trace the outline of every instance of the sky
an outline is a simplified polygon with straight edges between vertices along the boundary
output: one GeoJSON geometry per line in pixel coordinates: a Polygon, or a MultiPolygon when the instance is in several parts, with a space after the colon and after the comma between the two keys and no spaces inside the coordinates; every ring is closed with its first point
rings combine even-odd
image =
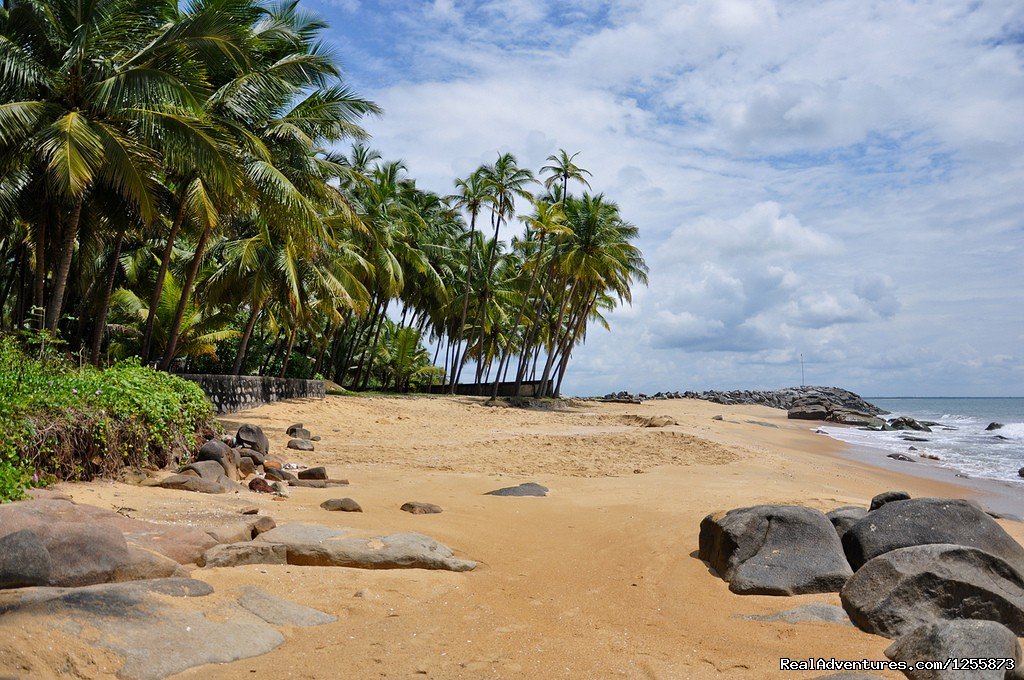
{"type": "Polygon", "coordinates": [[[453,180],[509,151],[535,172],[558,148],[579,153],[578,164],[592,172],[592,189],[619,203],[623,217],[640,228],[640,244],[650,267],[650,286],[635,290],[634,304],[610,314],[610,332],[593,326],[569,367],[563,392],[582,395],[619,391],[776,388],[801,384],[801,354],[807,384],[838,385],[871,396],[1024,396],[1024,4],[1016,0],[566,0],[558,3],[539,0],[302,0],[302,6],[330,21],[327,41],[343,62],[350,85],[385,108],[383,117],[365,122],[374,146],[388,159],[403,159],[421,188],[451,194],[453,180]]]}

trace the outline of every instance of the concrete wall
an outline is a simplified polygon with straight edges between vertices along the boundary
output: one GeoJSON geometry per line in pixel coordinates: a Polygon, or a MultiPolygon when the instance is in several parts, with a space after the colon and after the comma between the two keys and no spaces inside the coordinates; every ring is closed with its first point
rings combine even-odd
{"type": "MultiPolygon", "coordinates": [[[[494,382],[479,385],[473,384],[457,384],[454,391],[456,395],[473,396],[490,396],[493,390],[494,382]]],[[[524,397],[534,397],[539,391],[541,381],[524,381],[520,387],[519,396],[524,397]]],[[[496,396],[503,397],[515,396],[515,382],[501,382],[496,396]]],[[[448,390],[447,385],[436,385],[426,391],[433,394],[445,394],[448,390]]]]}
{"type": "Polygon", "coordinates": [[[311,380],[250,376],[214,375],[185,374],[177,376],[196,383],[205,391],[218,413],[226,413],[253,408],[265,404],[285,399],[308,398],[325,398],[325,388],[322,380],[311,380]]]}

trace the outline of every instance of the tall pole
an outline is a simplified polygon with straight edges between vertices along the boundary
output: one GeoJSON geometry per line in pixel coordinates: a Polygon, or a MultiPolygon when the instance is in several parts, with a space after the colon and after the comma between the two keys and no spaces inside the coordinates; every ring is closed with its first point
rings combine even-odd
{"type": "Polygon", "coordinates": [[[800,353],[801,375],[801,387],[805,387],[804,364],[803,353],[800,353]]]}

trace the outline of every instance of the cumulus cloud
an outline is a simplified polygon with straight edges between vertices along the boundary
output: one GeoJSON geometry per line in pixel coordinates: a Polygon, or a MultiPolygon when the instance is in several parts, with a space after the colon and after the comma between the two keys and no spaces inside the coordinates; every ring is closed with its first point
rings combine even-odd
{"type": "Polygon", "coordinates": [[[1018,27],[1024,23],[1024,7],[1012,2],[828,0],[808,4],[778,0],[582,0],[572,3],[435,0],[429,3],[354,3],[355,10],[333,22],[344,54],[356,87],[384,105],[387,115],[369,126],[385,156],[404,158],[422,186],[447,193],[453,178],[507,150],[534,168],[560,147],[582,152],[579,160],[594,173],[594,190],[606,192],[641,229],[641,244],[651,265],[651,285],[631,310],[611,314],[612,333],[591,332],[566,379],[573,391],[790,385],[801,353],[821,382],[838,382],[867,392],[1024,394],[1024,375],[992,357],[1017,357],[1024,332],[1019,268],[1024,259],[1024,141],[1019,132],[1024,115],[1024,56],[1018,27]]]}

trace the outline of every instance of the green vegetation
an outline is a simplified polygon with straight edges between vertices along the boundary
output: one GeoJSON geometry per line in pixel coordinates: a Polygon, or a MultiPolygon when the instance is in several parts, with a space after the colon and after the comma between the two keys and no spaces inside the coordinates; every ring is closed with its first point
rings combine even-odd
{"type": "Polygon", "coordinates": [[[42,347],[37,357],[28,356],[10,337],[0,338],[0,501],[17,498],[25,486],[55,477],[63,479],[87,479],[97,475],[114,473],[124,466],[141,467],[148,464],[166,465],[175,453],[184,453],[195,446],[198,432],[212,427],[212,408],[199,386],[169,374],[140,366],[135,359],[102,369],[72,366],[55,353],[42,347]]]}
{"type": "Polygon", "coordinates": [[[6,0],[0,10],[0,333],[43,328],[62,340],[67,353],[99,367],[130,356],[165,370],[331,378],[347,388],[407,390],[454,382],[543,379],[546,394],[557,395],[574,348],[585,340],[589,325],[618,304],[630,301],[630,286],[645,280],[646,267],[634,244],[638,230],[621,216],[615,203],[600,194],[571,195],[571,188],[588,189],[589,172],[577,165],[576,156],[560,150],[536,175],[507,153],[454,182],[454,196],[420,190],[399,161],[386,161],[368,146],[360,122],[380,109],[345,85],[336,57],[323,41],[326,25],[293,2],[246,0],[6,0]]]}

